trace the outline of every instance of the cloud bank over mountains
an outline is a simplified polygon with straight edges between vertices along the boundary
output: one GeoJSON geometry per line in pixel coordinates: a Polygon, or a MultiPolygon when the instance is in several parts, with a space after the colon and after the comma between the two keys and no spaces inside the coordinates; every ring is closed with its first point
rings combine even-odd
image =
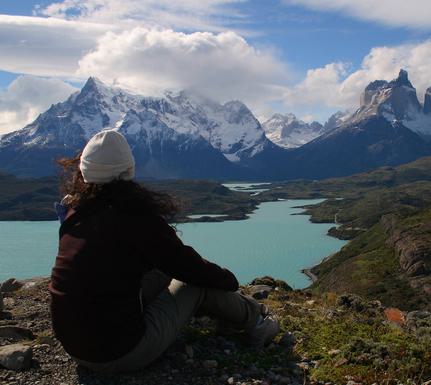
{"type": "Polygon", "coordinates": [[[25,124],[32,121],[42,112],[49,108],[51,104],[56,103],[60,100],[64,100],[77,89],[66,83],[58,79],[49,79],[41,78],[29,75],[22,75],[13,81],[6,90],[0,92],[0,135],[21,127],[25,124]]]}
{"type": "Polygon", "coordinates": [[[260,51],[249,45],[244,39],[234,32],[224,32],[216,34],[208,32],[196,32],[187,34],[170,30],[160,31],[137,27],[117,34],[110,32],[99,39],[96,48],[86,55],[80,60],[78,74],[84,77],[95,75],[108,82],[114,82],[148,95],[160,95],[167,89],[195,88],[200,92],[221,100],[227,100],[233,97],[255,105],[266,101],[271,98],[278,98],[287,73],[282,63],[278,61],[269,53],[260,51]]]}
{"type": "MultiPolygon", "coordinates": [[[[19,78],[18,86],[24,89],[27,81],[29,90],[38,81],[40,94],[46,96],[32,102],[29,98],[21,103],[16,102],[12,85],[0,94],[0,134],[22,127],[44,109],[45,104],[60,101],[53,96],[64,98],[74,89],[63,81],[82,81],[91,75],[98,77],[105,82],[127,88],[144,95],[159,95],[166,89],[192,88],[221,101],[236,99],[243,100],[259,116],[274,103],[281,103],[288,110],[300,109],[311,115],[315,108],[344,109],[356,106],[362,89],[373,79],[391,80],[402,67],[409,71],[421,98],[431,78],[431,40],[389,47],[374,47],[364,58],[359,68],[353,68],[349,62],[331,62],[319,68],[311,68],[300,78],[274,50],[251,45],[240,29],[232,27],[246,26],[247,15],[241,12],[239,5],[248,0],[190,0],[179,2],[164,0],[125,0],[121,2],[110,0],[63,0],[35,10],[35,17],[0,15],[0,70],[22,74],[47,77],[38,80],[30,76],[19,78]],[[55,85],[59,87],[58,92],[52,92],[55,85]]],[[[369,1],[355,2],[339,0],[282,0],[289,4],[297,4],[315,9],[340,12],[359,18],[366,18],[386,24],[427,28],[431,7],[427,1],[415,0],[409,2],[409,9],[401,12],[406,6],[400,1],[385,0],[377,3],[369,1]],[[385,8],[392,21],[386,21],[385,8]]]]}
{"type": "Polygon", "coordinates": [[[363,60],[360,68],[351,72],[349,63],[330,63],[323,67],[309,70],[303,80],[294,86],[286,89],[284,100],[285,104],[293,108],[301,105],[316,106],[323,105],[340,109],[353,107],[358,104],[360,94],[367,84],[376,79],[389,80],[395,78],[400,68],[404,68],[411,74],[411,78],[417,89],[420,101],[430,84],[431,72],[431,39],[421,43],[401,45],[392,47],[374,47],[363,60]]]}

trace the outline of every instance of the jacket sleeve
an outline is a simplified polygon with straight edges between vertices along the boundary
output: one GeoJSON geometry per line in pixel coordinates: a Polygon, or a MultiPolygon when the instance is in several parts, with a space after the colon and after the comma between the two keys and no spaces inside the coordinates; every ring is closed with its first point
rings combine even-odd
{"type": "Polygon", "coordinates": [[[204,259],[191,247],[184,244],[178,237],[174,229],[162,218],[156,218],[153,229],[153,236],[151,240],[151,246],[143,244],[140,246],[147,259],[152,265],[171,277],[190,284],[202,287],[217,288],[232,291],[236,291],[239,285],[235,275],[230,271],[204,259]]]}

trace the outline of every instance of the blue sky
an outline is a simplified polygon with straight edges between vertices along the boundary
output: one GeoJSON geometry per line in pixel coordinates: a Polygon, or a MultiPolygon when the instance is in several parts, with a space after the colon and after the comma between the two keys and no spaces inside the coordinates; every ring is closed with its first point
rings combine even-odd
{"type": "Polygon", "coordinates": [[[263,35],[256,37],[251,37],[250,41],[255,44],[271,45],[277,48],[280,52],[282,59],[292,64],[300,71],[321,66],[334,61],[349,61],[355,66],[359,66],[362,60],[372,47],[387,45],[396,45],[402,42],[421,40],[430,36],[429,31],[410,29],[403,27],[393,27],[373,22],[367,22],[332,12],[318,12],[299,6],[290,6],[282,5],[279,0],[251,1],[244,7],[251,16],[251,29],[263,35]]]}
{"type": "Polygon", "coordinates": [[[23,95],[30,84],[49,90],[63,82],[55,97],[65,96],[92,75],[143,94],[160,94],[164,89],[195,88],[220,100],[240,99],[246,102],[258,116],[266,117],[273,112],[293,112],[305,119],[325,120],[331,113],[341,109],[354,108],[365,85],[376,78],[392,78],[401,67],[407,68],[420,94],[431,82],[431,2],[424,0],[410,0],[408,7],[400,0],[363,1],[331,0],[191,0],[184,2],[140,0],[69,0],[59,1],[1,0],[0,8],[0,133],[15,128],[54,101],[50,98],[33,104],[29,97],[25,104],[17,98],[17,94],[23,95]]]}
{"type": "MultiPolygon", "coordinates": [[[[324,12],[311,10],[297,5],[288,6],[284,5],[278,0],[253,0],[243,4],[240,8],[247,18],[241,22],[227,25],[236,28],[242,28],[250,30],[250,35],[245,37],[252,44],[258,46],[273,47],[284,61],[288,63],[300,74],[311,68],[320,67],[335,61],[351,62],[354,68],[359,66],[362,60],[372,47],[390,45],[397,45],[401,43],[421,41],[431,36],[430,30],[382,25],[381,23],[360,20],[334,12],[324,12]]],[[[36,6],[47,6],[53,1],[13,0],[3,0],[0,4],[0,14],[32,16],[36,6]]],[[[9,83],[12,75],[2,74],[0,81],[2,86],[9,83]]]]}

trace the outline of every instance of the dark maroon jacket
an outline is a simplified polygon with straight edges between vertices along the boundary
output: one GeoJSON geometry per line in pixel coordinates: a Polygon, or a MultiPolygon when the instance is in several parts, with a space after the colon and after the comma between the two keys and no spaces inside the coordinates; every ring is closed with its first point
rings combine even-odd
{"type": "Polygon", "coordinates": [[[137,345],[145,329],[139,296],[141,278],[144,273],[153,268],[157,268],[173,278],[201,287],[218,288],[233,291],[238,290],[238,281],[232,273],[204,259],[192,248],[183,244],[172,227],[162,218],[117,208],[104,201],[81,209],[68,216],[59,229],[59,248],[49,287],[51,295],[51,308],[53,327],[56,336],[70,355],[80,359],[92,362],[105,362],[121,357],[137,345]]]}

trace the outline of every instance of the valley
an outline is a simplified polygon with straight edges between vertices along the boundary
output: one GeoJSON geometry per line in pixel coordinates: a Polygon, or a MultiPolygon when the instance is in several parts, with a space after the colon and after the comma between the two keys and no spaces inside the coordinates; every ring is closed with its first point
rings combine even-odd
{"type": "MultiPolygon", "coordinates": [[[[371,299],[378,298],[387,306],[395,306],[403,309],[430,308],[431,268],[430,220],[431,192],[431,156],[397,167],[384,167],[369,172],[342,178],[335,178],[318,181],[301,180],[266,184],[261,192],[232,191],[218,182],[185,180],[161,181],[145,181],[144,185],[159,191],[164,191],[173,195],[182,209],[177,219],[177,223],[200,221],[218,222],[227,220],[244,219],[257,209],[259,203],[290,199],[310,199],[325,198],[323,202],[310,206],[305,206],[305,214],[311,215],[310,220],[316,223],[337,223],[336,227],[331,227],[328,232],[332,236],[350,241],[346,246],[310,270],[318,279],[311,287],[317,293],[332,291],[339,293],[350,292],[359,294],[371,299]],[[204,216],[190,219],[189,215],[204,216]],[[211,217],[216,214],[224,217],[211,217]]],[[[0,185],[0,219],[5,220],[56,220],[52,202],[59,199],[56,178],[22,179],[3,175],[0,185]]]]}

